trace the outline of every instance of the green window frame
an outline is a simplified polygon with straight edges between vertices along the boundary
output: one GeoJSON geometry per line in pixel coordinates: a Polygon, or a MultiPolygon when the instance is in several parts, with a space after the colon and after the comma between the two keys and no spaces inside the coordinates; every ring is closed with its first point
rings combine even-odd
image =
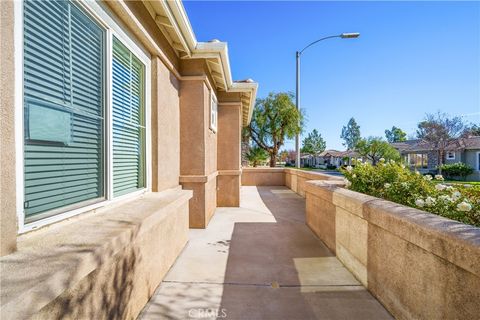
{"type": "Polygon", "coordinates": [[[24,206],[25,222],[31,222],[105,199],[105,30],[80,7],[69,1],[39,1],[25,0],[24,5],[24,70],[23,74],[24,88],[24,206]]]}

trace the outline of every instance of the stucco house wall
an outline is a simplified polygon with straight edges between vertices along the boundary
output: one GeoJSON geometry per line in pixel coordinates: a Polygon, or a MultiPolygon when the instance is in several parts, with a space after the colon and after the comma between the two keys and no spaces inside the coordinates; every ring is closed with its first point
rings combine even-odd
{"type": "MultiPolygon", "coordinates": [[[[442,164],[451,164],[461,162],[475,169],[474,173],[467,177],[467,180],[480,181],[478,158],[477,154],[480,150],[480,137],[476,136],[470,136],[451,140],[447,146],[443,156],[442,164]],[[448,152],[454,152],[454,158],[448,158],[448,152]]],[[[416,168],[421,172],[428,172],[437,170],[439,153],[437,150],[432,150],[432,144],[421,140],[408,140],[408,141],[392,143],[392,146],[398,150],[403,158],[409,155],[422,154],[426,154],[428,157],[428,168],[416,168]]]]}
{"type": "MultiPolygon", "coordinates": [[[[33,228],[20,224],[23,207],[17,200],[23,195],[23,155],[21,151],[23,120],[22,26],[23,22],[23,1],[1,0],[1,80],[0,191],[0,261],[2,289],[0,293],[0,317],[5,319],[116,318],[135,318],[139,313],[187,242],[189,226],[198,219],[200,228],[206,226],[217,205],[217,185],[224,185],[226,190],[232,190],[233,197],[239,196],[234,183],[217,183],[218,169],[217,146],[221,131],[213,132],[209,127],[211,94],[218,94],[220,88],[236,102],[236,116],[222,118],[222,127],[239,128],[248,122],[257,87],[255,83],[236,83],[231,80],[226,43],[197,43],[186,17],[182,4],[178,1],[153,0],[148,2],[134,1],[77,2],[86,12],[100,18],[108,30],[113,23],[125,39],[136,46],[148,57],[150,72],[144,76],[151,89],[144,99],[151,103],[147,121],[147,188],[120,201],[106,201],[92,209],[81,209],[67,218],[43,221],[33,228]],[[214,78],[211,71],[218,65],[222,74],[214,78]],[[177,15],[165,16],[166,10],[177,11],[177,15]],[[198,214],[192,220],[192,213],[198,214]]],[[[240,144],[237,134],[227,132],[222,138],[223,145],[240,144]]],[[[222,164],[223,168],[239,177],[240,162],[222,164]]]]}
{"type": "Polygon", "coordinates": [[[479,164],[480,158],[479,160],[480,149],[475,149],[473,150],[466,150],[464,154],[464,162],[470,166],[474,168],[474,172],[470,175],[466,178],[470,180],[480,181],[480,162],[479,164]]]}

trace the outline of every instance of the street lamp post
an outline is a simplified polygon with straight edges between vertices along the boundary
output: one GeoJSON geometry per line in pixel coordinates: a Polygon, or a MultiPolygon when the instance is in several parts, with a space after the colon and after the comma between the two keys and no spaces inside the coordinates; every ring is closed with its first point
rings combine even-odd
{"type": "MultiPolygon", "coordinates": [[[[343,33],[339,35],[328,36],[317,40],[309,44],[300,51],[296,51],[296,106],[297,110],[300,110],[300,58],[302,54],[306,49],[319,42],[327,39],[334,38],[342,38],[346,39],[351,38],[357,38],[361,35],[358,33],[343,33]]],[[[295,138],[296,158],[295,164],[297,168],[300,168],[300,133],[298,133],[295,138]]]]}

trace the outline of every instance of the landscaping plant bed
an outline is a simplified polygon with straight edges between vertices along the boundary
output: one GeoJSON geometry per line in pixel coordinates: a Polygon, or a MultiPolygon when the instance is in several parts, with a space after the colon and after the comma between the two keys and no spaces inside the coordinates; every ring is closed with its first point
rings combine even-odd
{"type": "Polygon", "coordinates": [[[416,208],[470,225],[480,227],[480,185],[443,184],[443,176],[422,175],[417,171],[411,171],[402,164],[394,161],[386,161],[382,158],[376,166],[358,161],[354,167],[349,166],[342,170],[345,176],[346,187],[351,190],[416,208]]]}

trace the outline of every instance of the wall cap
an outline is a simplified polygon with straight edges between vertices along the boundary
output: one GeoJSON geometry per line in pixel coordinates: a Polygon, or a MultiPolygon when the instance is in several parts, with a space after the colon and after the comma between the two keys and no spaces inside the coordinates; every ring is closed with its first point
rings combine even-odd
{"type": "Polygon", "coordinates": [[[360,193],[340,187],[340,184],[330,181],[306,181],[307,202],[310,194],[320,197],[331,202],[335,205],[367,220],[369,224],[375,225],[391,233],[396,236],[456,265],[480,277],[480,228],[468,225],[436,215],[431,213],[360,193]]]}

